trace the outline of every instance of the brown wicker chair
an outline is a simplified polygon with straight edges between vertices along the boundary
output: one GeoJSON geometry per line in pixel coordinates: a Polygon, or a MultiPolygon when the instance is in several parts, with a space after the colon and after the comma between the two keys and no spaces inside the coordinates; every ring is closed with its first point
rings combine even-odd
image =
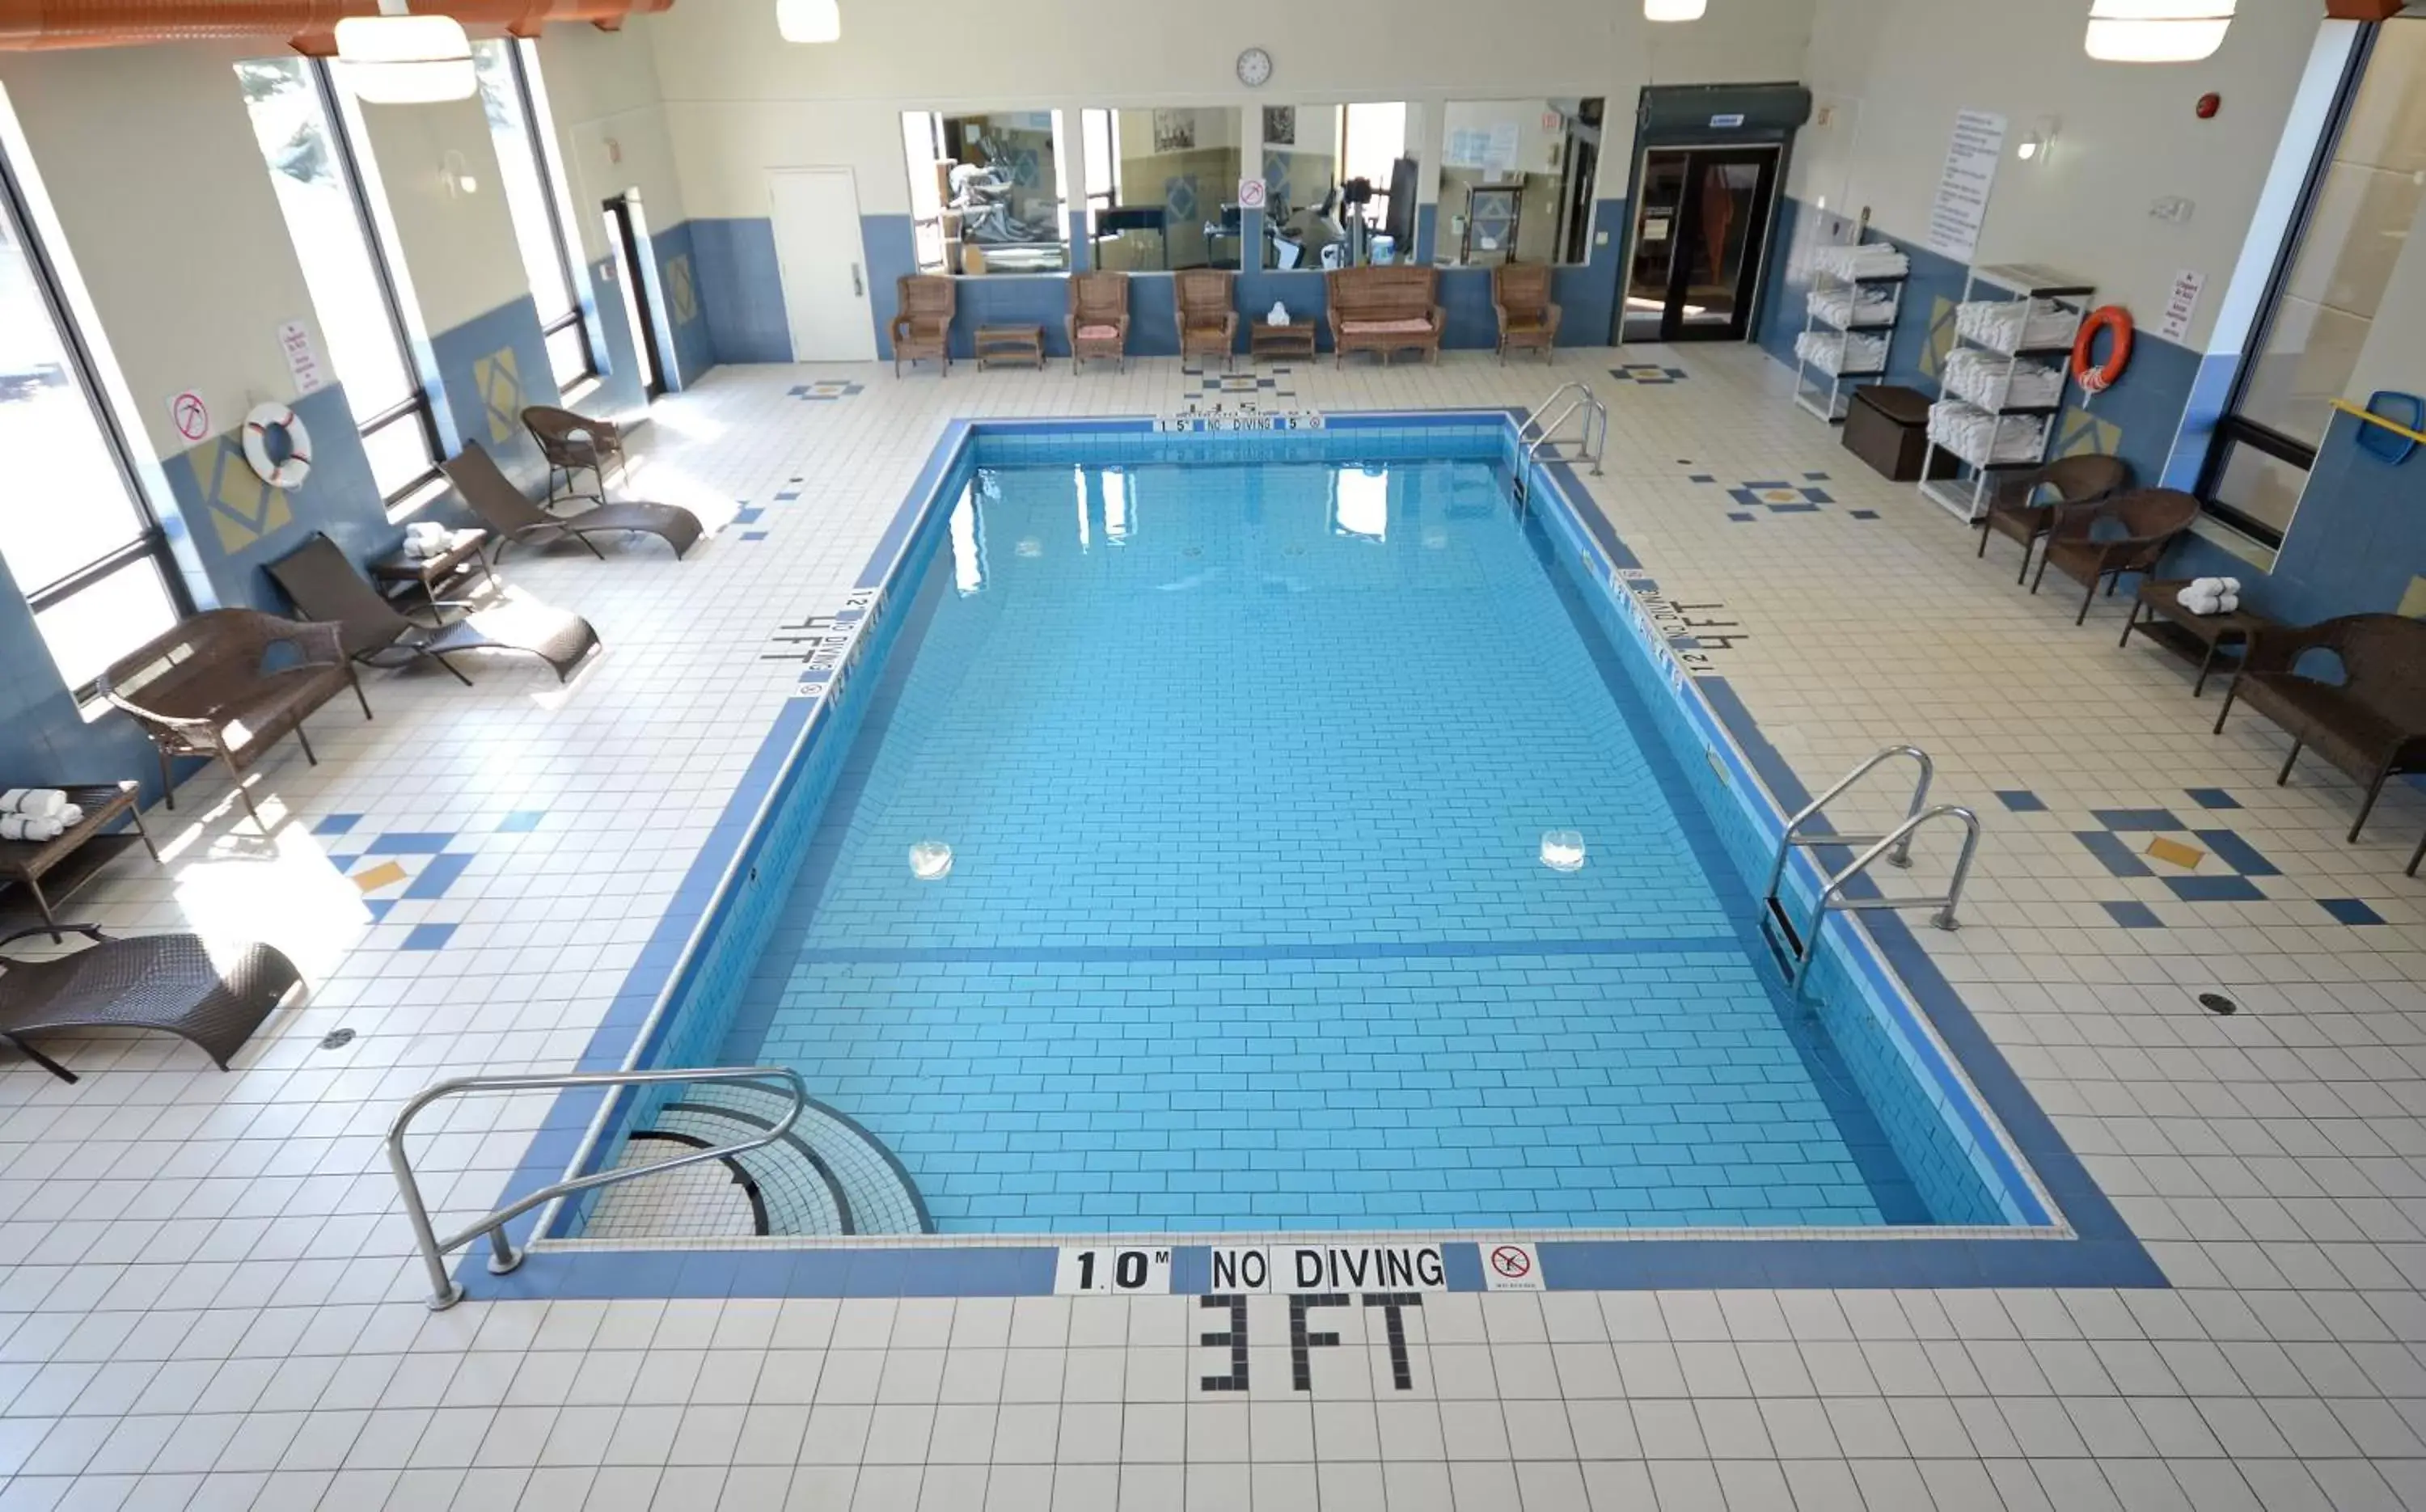
{"type": "Polygon", "coordinates": [[[1562,309],[1552,301],[1555,276],[1547,265],[1525,264],[1496,265],[1492,274],[1495,313],[1497,318],[1499,361],[1504,363],[1511,348],[1539,348],[1545,362],[1550,360],[1562,309]]]}
{"type": "Polygon", "coordinates": [[[1125,346],[1130,322],[1128,274],[1115,271],[1092,271],[1073,274],[1068,277],[1070,312],[1064,323],[1070,339],[1074,373],[1086,358],[1110,358],[1124,370],[1125,346]]]}
{"type": "Polygon", "coordinates": [[[1436,362],[1447,316],[1437,298],[1437,270],[1429,267],[1397,265],[1335,269],[1325,273],[1327,317],[1338,363],[1352,350],[1378,352],[1386,365],[1393,351],[1417,349],[1436,362]]]}
{"type": "MultiPolygon", "coordinates": [[[[267,945],[252,943],[216,961],[202,939],[187,933],[110,939],[91,924],[62,926],[89,936],[96,943],[63,957],[29,961],[0,959],[0,1035],[53,1075],[73,1084],[78,1076],[25,1042],[26,1035],[78,1028],[147,1029],[177,1034],[203,1050],[221,1070],[301,977],[287,957],[267,945]]],[[[45,930],[27,928],[0,938],[0,946],[45,930]]]]}
{"type": "Polygon", "coordinates": [[[335,624],[299,622],[251,609],[216,609],[186,620],[111,664],[97,681],[104,698],[137,719],[155,747],[169,806],[174,810],[173,756],[216,758],[228,768],[249,815],[261,822],[240,778],[285,733],[294,732],[310,763],[316,764],[303,719],[326,701],[351,688],[367,718],[372,716],[335,624]]]}
{"type": "Polygon", "coordinates": [[[2190,528],[2202,507],[2197,498],[2178,491],[2157,489],[2129,491],[2095,504],[2065,509],[2053,523],[2030,590],[2035,595],[2049,565],[2086,586],[2086,592],[2075,623],[2081,623],[2102,583],[2110,593],[2122,575],[2152,571],[2169,544],[2190,528]]]}
{"type": "Polygon", "coordinates": [[[947,376],[950,362],[948,335],[956,314],[957,280],[944,275],[907,275],[897,280],[898,313],[890,326],[896,371],[899,377],[904,361],[933,360],[939,363],[939,376],[947,376]]]}
{"type": "Polygon", "coordinates": [[[1238,319],[1235,299],[1236,272],[1215,269],[1187,269],[1173,274],[1176,314],[1183,358],[1200,354],[1218,356],[1228,369],[1234,354],[1238,319]]]}
{"type": "Polygon", "coordinates": [[[574,487],[574,475],[583,470],[592,473],[598,491],[590,496],[605,504],[606,496],[606,468],[627,470],[620,430],[612,422],[595,419],[558,407],[530,406],[520,412],[524,424],[539,446],[548,466],[548,499],[552,506],[558,495],[558,478],[562,476],[566,497],[582,497],[574,487]]]}
{"type": "Polygon", "coordinates": [[[1991,533],[2015,539],[2025,546],[2016,584],[2026,582],[2037,543],[2052,531],[2062,509],[2095,504],[2130,487],[2131,467],[2119,458],[2092,454],[2057,458],[2038,468],[2000,475],[1992,493],[1988,509],[1980,525],[1981,540],[1975,555],[1982,557],[1991,533]],[[2052,490],[2055,498],[2043,504],[2038,497],[2041,490],[2052,490]]]}
{"type": "Polygon", "coordinates": [[[2365,796],[2347,839],[2356,842],[2386,781],[2393,776],[2426,771],[2426,622],[2393,614],[2376,613],[2345,617],[2305,627],[2266,627],[2253,636],[2214,727],[2219,733],[2237,700],[2260,712],[2290,734],[2294,744],[2277,779],[2286,783],[2304,747],[2366,785],[2365,796]],[[2340,662],[2341,681],[2334,684],[2294,670],[2305,654],[2318,651],[2331,651],[2340,662]]]}

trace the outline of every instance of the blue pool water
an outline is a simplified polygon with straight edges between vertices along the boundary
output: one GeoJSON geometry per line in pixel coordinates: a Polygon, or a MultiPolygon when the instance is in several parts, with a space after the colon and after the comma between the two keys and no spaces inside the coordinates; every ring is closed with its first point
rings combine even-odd
{"type": "Polygon", "coordinates": [[[1752,928],[1756,909],[1626,671],[1541,525],[1511,508],[1504,477],[1479,460],[1378,464],[1002,466],[977,471],[933,535],[860,729],[720,1051],[724,1063],[783,1062],[895,1150],[945,1232],[1911,1224],[1977,1217],[1929,1207],[1815,1016],[1786,1002],[1752,928]],[[1545,866],[1545,832],[1580,832],[1582,869],[1545,866]],[[922,881],[909,861],[919,842],[949,845],[949,876],[922,881]]]}

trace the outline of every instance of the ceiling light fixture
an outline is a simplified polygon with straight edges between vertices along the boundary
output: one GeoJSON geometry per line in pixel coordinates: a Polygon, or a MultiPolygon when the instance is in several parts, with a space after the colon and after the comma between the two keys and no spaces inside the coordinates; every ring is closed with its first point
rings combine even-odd
{"type": "Polygon", "coordinates": [[[404,0],[380,0],[379,15],[342,17],[334,27],[338,59],[348,65],[345,79],[358,99],[368,104],[396,105],[437,103],[470,98],[478,88],[468,39],[461,24],[449,16],[409,14],[404,0]]]}
{"type": "Polygon", "coordinates": [[[2142,63],[2190,62],[2207,59],[2219,49],[2234,18],[2237,0],[2093,0],[2084,43],[2087,56],[2097,60],[2142,63]]]}
{"type": "Polygon", "coordinates": [[[777,0],[776,11],[779,32],[784,40],[795,43],[815,44],[839,41],[841,35],[841,19],[837,0],[777,0]]]}
{"type": "Polygon", "coordinates": [[[1653,22],[1669,23],[1689,22],[1701,19],[1706,14],[1707,0],[1644,0],[1643,10],[1645,19],[1653,22]]]}

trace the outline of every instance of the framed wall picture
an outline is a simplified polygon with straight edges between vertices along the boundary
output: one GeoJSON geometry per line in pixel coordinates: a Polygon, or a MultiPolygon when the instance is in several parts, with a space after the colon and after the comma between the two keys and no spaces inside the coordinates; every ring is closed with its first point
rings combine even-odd
{"type": "Polygon", "coordinates": [[[1297,108],[1292,105],[1268,105],[1263,108],[1263,141],[1270,146],[1294,147],[1296,143],[1297,108]]]}
{"type": "Polygon", "coordinates": [[[1157,154],[1192,151],[1196,144],[1196,120],[1194,111],[1184,109],[1175,110],[1156,109],[1154,114],[1154,129],[1155,148],[1157,154]]]}

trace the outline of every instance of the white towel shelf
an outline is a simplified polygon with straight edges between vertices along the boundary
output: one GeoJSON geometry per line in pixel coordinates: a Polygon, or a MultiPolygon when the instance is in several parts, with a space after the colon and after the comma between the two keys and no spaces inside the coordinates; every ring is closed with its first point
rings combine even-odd
{"type": "Polygon", "coordinates": [[[2095,288],[2063,273],[2039,265],[1990,265],[1969,270],[1961,306],[2017,305],[2022,308],[1996,324],[2013,324],[2016,339],[2007,343],[1987,339],[1963,328],[1987,323],[1957,312],[1956,346],[1990,358],[1959,394],[1941,379],[1941,396],[1959,399],[1999,419],[1995,434],[2001,442],[2005,418],[2028,418],[2043,429],[2034,455],[2008,459],[1972,457],[1932,438],[1921,470],[1920,492],[1965,523],[1976,523],[1985,512],[1995,473],[2041,465],[2055,443],[2068,377],[2065,364],[2095,288]],[[2015,378],[2060,359],[2055,402],[2016,402],[2013,391],[2015,378]],[[1962,465],[1951,477],[1938,477],[1940,453],[1962,465]]]}
{"type": "MultiPolygon", "coordinates": [[[[1815,265],[1813,294],[1840,293],[1846,298],[1848,315],[1859,313],[1865,290],[1884,288],[1889,296],[1884,314],[1840,322],[1821,315],[1817,299],[1806,298],[1806,338],[1813,332],[1838,332],[1836,350],[1843,352],[1843,332],[1877,333],[1884,349],[1892,350],[1893,332],[1901,314],[1903,290],[1910,278],[1908,262],[1903,272],[1845,276],[1815,265]]],[[[1834,369],[1807,355],[1814,346],[1807,340],[1798,344],[1796,405],[1807,412],[1830,424],[1841,424],[1849,412],[1853,385],[1885,377],[1886,364],[1849,370],[1834,369]]],[[[1858,231],[1852,246],[1894,246],[1886,241],[1862,243],[1858,231]]]]}

